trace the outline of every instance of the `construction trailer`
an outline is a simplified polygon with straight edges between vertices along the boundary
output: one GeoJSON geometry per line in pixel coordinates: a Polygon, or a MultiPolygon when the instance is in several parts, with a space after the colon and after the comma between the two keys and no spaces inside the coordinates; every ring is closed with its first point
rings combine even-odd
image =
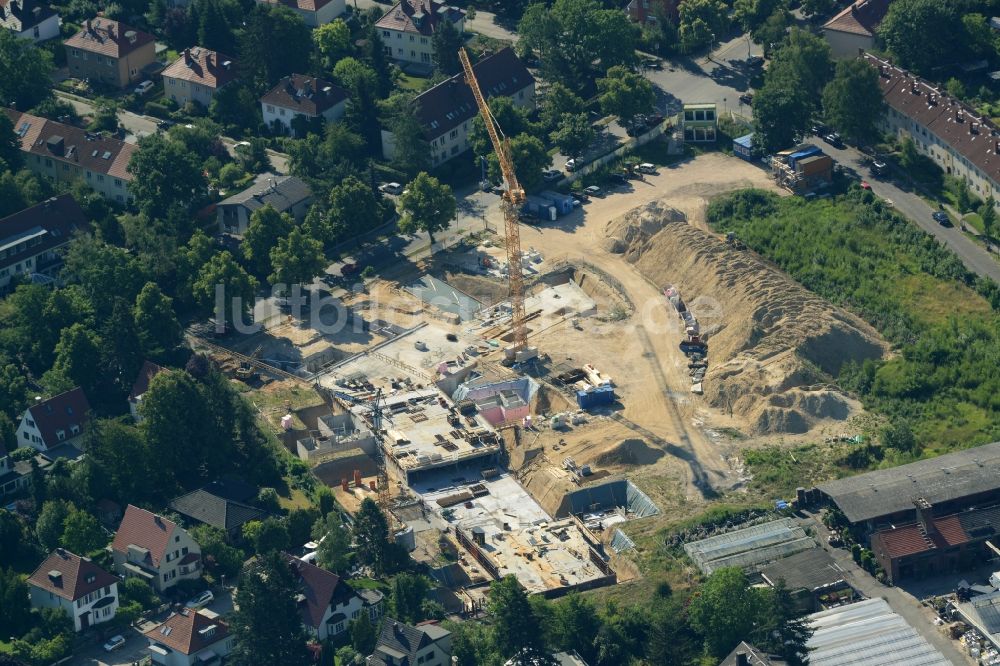
{"type": "Polygon", "coordinates": [[[533,195],[527,195],[523,207],[524,211],[542,220],[553,221],[557,219],[558,211],[554,203],[549,199],[544,197],[533,195]]]}
{"type": "Polygon", "coordinates": [[[831,157],[823,153],[821,149],[814,145],[806,144],[790,150],[777,153],[771,161],[772,175],[779,185],[797,194],[806,194],[828,186],[832,183],[833,169],[833,161],[831,157]]]}
{"type": "Polygon", "coordinates": [[[550,201],[556,207],[557,213],[561,216],[570,213],[574,210],[573,197],[550,190],[547,190],[540,193],[540,196],[550,201]]]}

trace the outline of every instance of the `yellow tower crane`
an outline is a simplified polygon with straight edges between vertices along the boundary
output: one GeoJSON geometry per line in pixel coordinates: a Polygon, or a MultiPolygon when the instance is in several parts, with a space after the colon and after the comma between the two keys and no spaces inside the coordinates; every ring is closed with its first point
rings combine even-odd
{"type": "Polygon", "coordinates": [[[512,325],[513,341],[507,356],[516,360],[527,360],[533,356],[527,350],[527,328],[525,322],[524,299],[524,283],[522,269],[522,254],[520,241],[518,212],[525,199],[525,193],[518,181],[511,156],[509,138],[501,136],[501,131],[482,93],[465,49],[461,47],[459,55],[465,74],[465,79],[471,90],[478,106],[498,160],[506,186],[502,199],[502,207],[504,216],[508,267],[509,291],[512,309],[512,325]]]}

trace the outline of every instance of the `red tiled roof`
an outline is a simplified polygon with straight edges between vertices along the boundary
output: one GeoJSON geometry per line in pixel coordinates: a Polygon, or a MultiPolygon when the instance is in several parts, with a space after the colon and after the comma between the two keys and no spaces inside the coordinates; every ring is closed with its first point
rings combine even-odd
{"type": "Polygon", "coordinates": [[[150,361],[145,360],[133,385],[128,400],[133,401],[146,392],[153,377],[161,372],[165,372],[164,368],[150,361]]]}
{"type": "Polygon", "coordinates": [[[311,116],[318,116],[343,101],[347,100],[347,92],[335,84],[326,80],[299,74],[293,74],[284,78],[261,98],[262,102],[278,106],[311,116]]]}
{"type": "Polygon", "coordinates": [[[172,615],[160,625],[149,630],[144,634],[148,639],[164,645],[185,655],[192,655],[226,638],[229,631],[228,624],[219,618],[211,618],[192,609],[186,608],[178,613],[172,615]]]}
{"type": "Polygon", "coordinates": [[[58,548],[41,563],[28,580],[29,584],[53,593],[65,599],[74,601],[94,591],[117,583],[119,579],[105,571],[90,560],[58,548]],[[58,572],[61,576],[50,576],[50,572],[58,572]]]}
{"type": "Polygon", "coordinates": [[[465,12],[435,0],[401,0],[376,23],[376,28],[416,33],[427,36],[432,35],[437,25],[443,20],[447,20],[453,23],[457,22],[465,16],[465,12]]]}
{"type": "Polygon", "coordinates": [[[143,548],[149,551],[150,563],[153,567],[158,567],[161,560],[166,553],[170,538],[176,528],[176,524],[169,520],[133,505],[129,504],[112,544],[112,549],[116,552],[127,554],[130,545],[143,548]]]}
{"type": "Polygon", "coordinates": [[[969,542],[971,538],[962,525],[958,515],[931,519],[936,531],[928,535],[920,524],[912,524],[877,532],[872,538],[873,545],[881,543],[880,551],[894,559],[935,549],[959,545],[969,542]]]}
{"type": "Polygon", "coordinates": [[[162,76],[197,83],[213,89],[222,88],[237,77],[237,64],[231,57],[211,50],[199,47],[183,50],[180,57],[163,70],[162,76]]]}
{"type": "Polygon", "coordinates": [[[262,0],[269,4],[280,4],[290,8],[305,11],[315,12],[321,9],[333,0],[262,0]]]}
{"type": "Polygon", "coordinates": [[[66,392],[33,404],[28,410],[39,431],[44,442],[47,447],[56,446],[59,442],[57,433],[62,430],[66,434],[63,436],[67,439],[76,436],[70,433],[73,425],[77,426],[82,430],[89,418],[90,405],[81,388],[77,387],[66,392]]]}
{"type": "Polygon", "coordinates": [[[1000,131],[991,120],[979,116],[975,110],[908,72],[893,66],[889,62],[867,53],[863,55],[867,62],[879,70],[879,83],[886,103],[897,112],[925,127],[981,171],[994,183],[1000,183],[1000,131]]]}
{"type": "MultiPolygon", "coordinates": [[[[6,267],[69,243],[75,232],[89,230],[89,222],[71,194],[62,194],[0,220],[0,245],[14,241],[15,237],[44,230],[44,234],[37,238],[37,245],[29,243],[21,252],[8,253],[6,258],[0,260],[0,268],[6,267]]],[[[3,454],[2,443],[0,445],[0,458],[3,454]]]]}
{"type": "Polygon", "coordinates": [[[891,0],[857,0],[832,18],[824,25],[824,29],[871,37],[875,34],[876,29],[886,15],[891,0]]]}
{"type": "Polygon", "coordinates": [[[99,18],[85,21],[82,29],[66,41],[64,45],[115,58],[121,58],[149,43],[153,42],[155,38],[150,34],[119,22],[104,18],[99,18]]]}

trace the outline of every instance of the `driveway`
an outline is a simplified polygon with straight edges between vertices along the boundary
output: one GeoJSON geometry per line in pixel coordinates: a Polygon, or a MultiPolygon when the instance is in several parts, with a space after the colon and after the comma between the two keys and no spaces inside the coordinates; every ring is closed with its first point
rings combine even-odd
{"type": "Polygon", "coordinates": [[[148,640],[137,630],[131,628],[120,633],[126,638],[126,644],[121,648],[111,653],[103,651],[103,640],[94,645],[77,651],[68,663],[72,666],[130,666],[148,653],[148,640]]]}
{"type": "MultiPolygon", "coordinates": [[[[491,38],[514,42],[518,41],[518,35],[498,23],[495,14],[477,9],[474,18],[465,22],[465,30],[478,33],[491,38]]],[[[375,6],[387,14],[393,4],[385,4],[371,0],[353,0],[353,4],[360,10],[366,10],[375,6]]]]}
{"type": "Polygon", "coordinates": [[[916,193],[902,189],[893,182],[869,177],[868,169],[861,161],[866,157],[854,148],[837,149],[816,138],[812,141],[818,145],[837,162],[856,172],[871,185],[872,191],[881,198],[891,199],[896,209],[955,253],[967,268],[978,275],[990,278],[1000,284],[1000,263],[982,246],[963,233],[958,226],[946,228],[938,224],[931,217],[936,210],[929,205],[916,193]]]}

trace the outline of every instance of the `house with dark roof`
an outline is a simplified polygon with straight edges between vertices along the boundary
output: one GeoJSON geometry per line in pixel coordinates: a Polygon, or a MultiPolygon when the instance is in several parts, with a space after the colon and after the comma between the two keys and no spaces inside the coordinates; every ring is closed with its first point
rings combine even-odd
{"type": "Polygon", "coordinates": [[[102,569],[87,558],[79,556],[61,548],[56,548],[36,569],[27,580],[32,607],[37,609],[48,608],[60,609],[73,620],[74,630],[79,631],[113,619],[119,605],[118,588],[119,579],[102,569]]]}
{"type": "Polygon", "coordinates": [[[346,0],[257,0],[262,4],[281,5],[286,7],[302,18],[304,23],[311,28],[317,28],[330,22],[345,13],[346,7],[346,0]]]}
{"type": "Polygon", "coordinates": [[[132,200],[127,185],[133,179],[127,168],[132,155],[137,150],[137,146],[103,134],[89,132],[74,126],[56,122],[42,117],[7,109],[6,113],[11,121],[28,169],[57,183],[67,183],[78,180],[84,182],[107,199],[123,203],[132,200]]]}
{"type": "Polygon", "coordinates": [[[787,661],[778,656],[770,654],[742,640],[718,666],[786,666],[787,661]]]}
{"type": "Polygon", "coordinates": [[[377,640],[373,654],[367,657],[366,662],[367,666],[407,666],[419,664],[423,666],[447,666],[451,659],[451,633],[432,621],[412,626],[387,617],[383,624],[382,631],[377,640]]]}
{"type": "Polygon", "coordinates": [[[679,10],[680,0],[630,0],[626,8],[626,12],[630,20],[636,23],[643,24],[656,24],[663,16],[675,22],[679,20],[679,10]]]}
{"type": "Polygon", "coordinates": [[[142,421],[138,411],[143,396],[146,392],[153,377],[162,372],[166,372],[166,369],[151,361],[145,360],[132,386],[128,399],[130,412],[133,418],[137,423],[142,421]]]}
{"type": "Polygon", "coordinates": [[[70,194],[62,194],[0,220],[0,292],[9,287],[12,280],[21,276],[31,276],[34,281],[49,282],[54,280],[62,263],[62,251],[77,232],[89,231],[89,223],[76,201],[70,194]]]}
{"type": "Polygon", "coordinates": [[[186,530],[166,518],[130,504],[127,508],[112,543],[112,553],[116,572],[125,577],[138,577],[146,581],[158,592],[163,592],[183,580],[196,580],[200,577],[202,568],[200,547],[186,530]]]}
{"type": "Polygon", "coordinates": [[[153,664],[164,666],[196,666],[221,663],[235,648],[235,639],[230,633],[228,624],[220,618],[198,610],[186,608],[172,614],[161,624],[143,633],[148,640],[150,655],[153,664]]]}
{"type": "Polygon", "coordinates": [[[451,22],[459,33],[464,31],[465,12],[460,9],[435,0],[399,0],[374,26],[379,31],[386,55],[399,61],[422,65],[428,68],[433,68],[433,34],[444,21],[451,22]]]}
{"type": "Polygon", "coordinates": [[[759,572],[764,581],[773,587],[783,582],[804,615],[854,598],[854,591],[846,581],[845,573],[828,552],[822,548],[810,548],[776,560],[765,566],[759,572]]]}
{"type": "MultiPolygon", "coordinates": [[[[469,135],[475,118],[479,113],[475,99],[462,74],[458,74],[432,87],[415,98],[416,115],[430,147],[432,165],[438,166],[469,149],[469,135]]],[[[535,106],[535,80],[524,64],[509,47],[479,61],[473,67],[483,95],[487,100],[496,97],[510,97],[515,106],[531,110],[535,106]]],[[[383,152],[385,159],[392,159],[394,152],[394,136],[383,128],[382,133],[383,152]]]]}
{"type": "Polygon", "coordinates": [[[44,400],[38,397],[22,416],[16,435],[19,445],[30,446],[43,453],[64,444],[74,444],[82,438],[84,428],[89,419],[90,405],[82,390],[78,387],[44,400]]]}
{"type": "Polygon", "coordinates": [[[216,209],[220,232],[242,236],[246,232],[253,212],[268,205],[272,207],[280,213],[288,213],[298,222],[303,221],[313,200],[312,193],[307,184],[296,176],[281,176],[270,173],[263,173],[256,176],[254,184],[241,192],[234,194],[219,202],[216,209]]]}
{"type": "Polygon", "coordinates": [[[296,600],[306,629],[320,641],[335,638],[344,634],[348,629],[351,622],[365,612],[374,623],[382,614],[382,597],[369,595],[361,596],[336,574],[287,554],[286,559],[296,581],[298,589],[296,600]]]}
{"type": "Polygon", "coordinates": [[[33,460],[23,460],[15,461],[9,454],[4,445],[0,442],[0,498],[8,497],[27,490],[32,484],[32,463],[36,464],[43,472],[53,463],[41,454],[35,455],[33,460]]]}
{"type": "Polygon", "coordinates": [[[197,102],[207,109],[217,92],[238,78],[237,63],[229,56],[201,47],[186,48],[176,60],[165,68],[162,73],[165,96],[182,106],[188,102],[197,102]]]}
{"type": "Polygon", "coordinates": [[[231,542],[241,539],[242,529],[245,524],[254,520],[262,521],[268,517],[268,513],[250,504],[257,494],[257,489],[250,485],[234,479],[216,480],[204,487],[173,499],[168,508],[188,520],[208,525],[224,531],[231,542]]]}
{"type": "Polygon", "coordinates": [[[85,20],[82,29],[64,42],[69,70],[73,78],[86,79],[114,87],[123,88],[146,77],[145,70],[155,62],[155,38],[150,34],[120,22],[101,17],[85,20]]]}
{"type": "Polygon", "coordinates": [[[294,131],[300,136],[317,121],[333,122],[340,119],[344,114],[347,102],[347,92],[337,85],[324,79],[298,74],[293,74],[283,78],[278,84],[260,98],[264,124],[278,133],[290,133],[294,131]]]}
{"type": "Polygon", "coordinates": [[[20,38],[32,40],[37,43],[58,37],[60,33],[61,20],[59,16],[51,6],[38,0],[0,0],[0,26],[9,30],[20,38]]]}
{"type": "Polygon", "coordinates": [[[856,0],[833,17],[823,25],[822,30],[831,50],[831,56],[836,59],[857,57],[862,50],[866,51],[874,48],[876,40],[876,31],[886,14],[891,0],[856,0]]]}

